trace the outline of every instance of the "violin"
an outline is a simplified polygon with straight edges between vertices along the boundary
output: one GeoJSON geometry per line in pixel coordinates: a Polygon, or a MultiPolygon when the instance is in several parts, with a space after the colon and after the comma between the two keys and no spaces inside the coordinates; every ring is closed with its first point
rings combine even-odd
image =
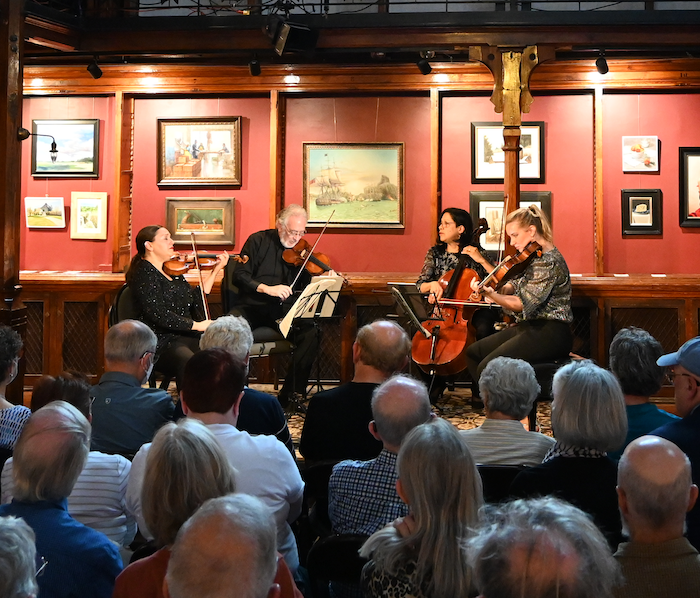
{"type": "Polygon", "coordinates": [[[481,291],[484,287],[496,290],[503,286],[508,280],[516,276],[524,271],[535,256],[541,257],[542,253],[542,247],[538,242],[533,240],[519,252],[507,257],[498,264],[479,284],[477,290],[472,293],[470,299],[476,301],[481,299],[481,291]]]}
{"type": "MultiPolygon", "coordinates": [[[[163,271],[170,276],[176,276],[183,275],[191,269],[196,268],[198,264],[200,270],[211,270],[217,265],[217,254],[208,252],[197,252],[196,257],[194,253],[186,254],[176,254],[169,260],[163,263],[163,271]]],[[[248,255],[230,254],[232,259],[240,263],[246,263],[249,259],[248,255]]]]}
{"type": "Polygon", "coordinates": [[[331,270],[330,260],[325,254],[313,251],[312,247],[303,237],[293,248],[285,249],[282,255],[284,262],[298,267],[304,265],[307,271],[312,275],[320,275],[331,270]]]}

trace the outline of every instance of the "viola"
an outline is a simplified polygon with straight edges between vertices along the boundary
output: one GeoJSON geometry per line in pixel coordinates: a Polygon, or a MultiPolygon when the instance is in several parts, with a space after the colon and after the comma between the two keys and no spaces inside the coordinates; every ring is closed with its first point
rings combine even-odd
{"type": "MultiPolygon", "coordinates": [[[[217,263],[217,254],[208,252],[197,252],[196,257],[194,253],[184,254],[178,253],[169,260],[163,263],[163,271],[170,276],[176,276],[183,275],[190,270],[199,266],[199,270],[209,270],[214,268],[217,263]]],[[[230,254],[232,259],[241,263],[245,263],[249,260],[248,256],[237,254],[230,254]]]]}
{"type": "Polygon", "coordinates": [[[298,267],[304,265],[307,271],[314,276],[322,274],[331,270],[330,260],[325,254],[314,251],[312,247],[303,237],[293,248],[284,250],[282,257],[285,262],[298,267]]]}
{"type": "Polygon", "coordinates": [[[473,292],[470,299],[477,301],[482,297],[480,291],[484,288],[488,288],[496,290],[502,286],[510,279],[521,273],[535,256],[541,257],[542,253],[542,247],[538,242],[533,240],[519,252],[507,257],[498,264],[479,284],[477,290],[473,292]]]}

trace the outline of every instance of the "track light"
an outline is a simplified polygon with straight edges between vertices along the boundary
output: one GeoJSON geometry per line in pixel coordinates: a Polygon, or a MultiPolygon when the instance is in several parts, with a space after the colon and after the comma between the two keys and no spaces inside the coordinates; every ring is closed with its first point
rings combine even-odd
{"type": "Polygon", "coordinates": [[[103,73],[101,69],[98,64],[96,59],[92,59],[94,60],[87,66],[87,70],[93,79],[98,79],[102,77],[103,73]]]}
{"type": "Polygon", "coordinates": [[[255,56],[248,64],[249,71],[251,76],[258,77],[261,73],[261,66],[259,62],[255,56]]]}
{"type": "Polygon", "coordinates": [[[51,135],[45,134],[30,133],[26,128],[20,127],[17,132],[18,140],[23,141],[27,139],[31,136],[39,136],[48,137],[52,139],[50,151],[51,162],[55,163],[57,158],[57,146],[55,138],[51,135]]]}
{"type": "Polygon", "coordinates": [[[432,70],[429,60],[435,57],[435,51],[420,51],[420,59],[416,63],[419,70],[423,75],[428,75],[432,70]]]}
{"type": "Polygon", "coordinates": [[[596,68],[599,74],[604,75],[608,73],[609,69],[608,64],[603,51],[601,49],[600,54],[595,63],[596,64],[596,68]]]}

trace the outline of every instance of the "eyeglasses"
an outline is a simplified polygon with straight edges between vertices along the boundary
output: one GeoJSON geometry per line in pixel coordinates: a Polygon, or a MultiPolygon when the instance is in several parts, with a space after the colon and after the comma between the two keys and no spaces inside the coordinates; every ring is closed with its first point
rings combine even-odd
{"type": "Polygon", "coordinates": [[[37,554],[35,559],[36,565],[36,572],[35,577],[38,578],[43,575],[47,566],[49,562],[42,556],[37,554]]]}
{"type": "Polygon", "coordinates": [[[150,354],[155,356],[155,351],[151,350],[147,350],[141,355],[140,359],[142,359],[148,355],[150,354]]]}
{"type": "Polygon", "coordinates": [[[291,236],[303,237],[307,232],[306,230],[298,231],[290,229],[285,225],[284,226],[284,227],[288,234],[291,236]]]}
{"type": "Polygon", "coordinates": [[[671,371],[666,373],[666,381],[673,385],[675,377],[688,377],[696,381],[699,385],[700,383],[693,375],[685,373],[675,372],[671,371]]]}

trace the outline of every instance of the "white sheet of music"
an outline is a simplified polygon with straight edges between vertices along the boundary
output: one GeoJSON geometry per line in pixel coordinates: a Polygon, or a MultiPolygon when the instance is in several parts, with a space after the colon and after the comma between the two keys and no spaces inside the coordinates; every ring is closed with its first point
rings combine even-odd
{"type": "Polygon", "coordinates": [[[317,276],[312,279],[283,319],[279,325],[280,331],[287,338],[294,319],[299,318],[313,318],[318,312],[320,318],[326,318],[332,316],[344,279],[338,276],[317,276]],[[325,299],[321,305],[319,310],[319,301],[325,299]]]}

